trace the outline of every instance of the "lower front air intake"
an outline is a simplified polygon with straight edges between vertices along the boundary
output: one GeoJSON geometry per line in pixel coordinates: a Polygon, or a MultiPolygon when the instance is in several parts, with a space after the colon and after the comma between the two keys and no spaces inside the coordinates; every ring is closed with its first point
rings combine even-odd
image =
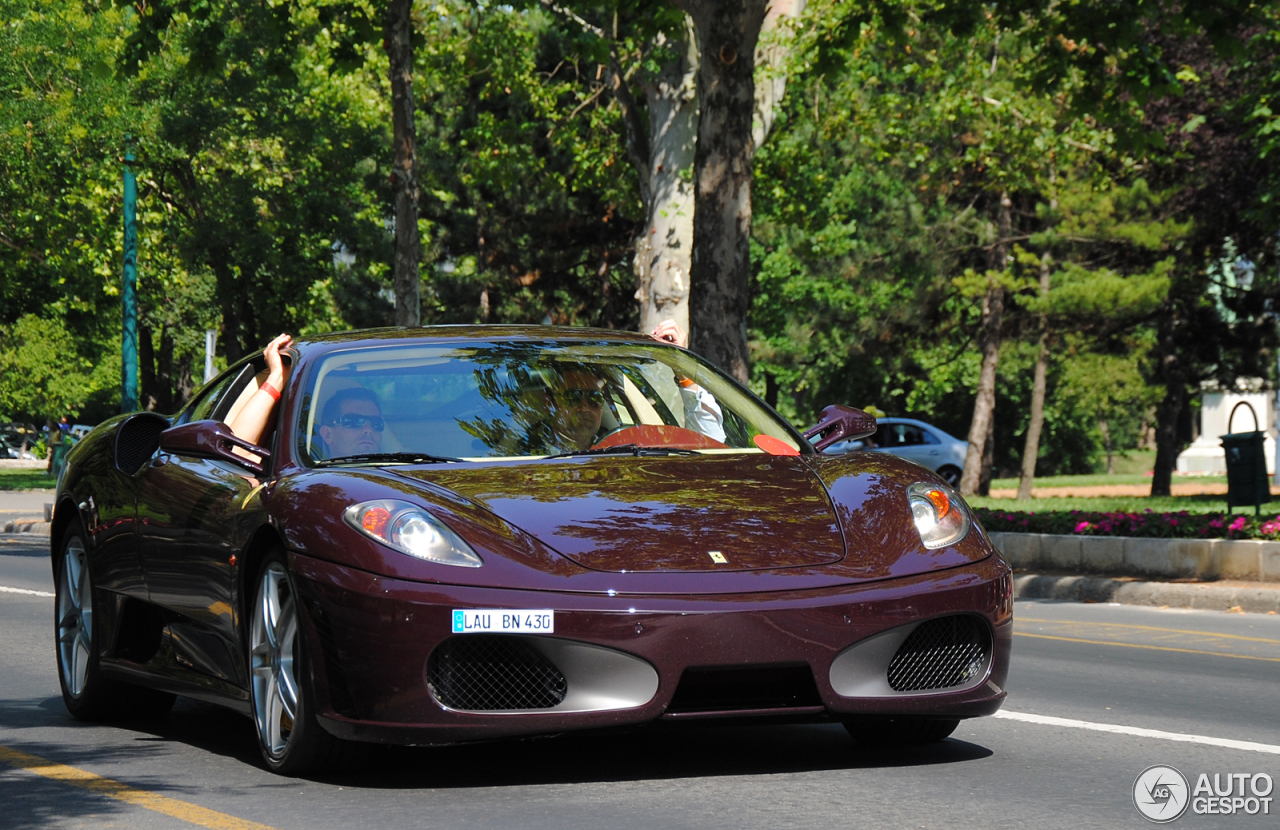
{"type": "Polygon", "coordinates": [[[560,669],[524,640],[510,636],[478,634],[451,638],[435,650],[427,662],[427,681],[432,694],[447,708],[469,711],[532,710],[553,708],[563,702],[567,693],[567,681],[560,669]]]}
{"type": "Polygon", "coordinates": [[[837,655],[830,668],[829,679],[836,693],[845,697],[894,697],[962,691],[977,686],[988,677],[994,651],[991,629],[985,618],[974,614],[956,614],[904,625],[880,633],[852,645],[837,655]]]}
{"type": "Polygon", "coordinates": [[[947,689],[966,685],[982,676],[990,657],[992,645],[989,629],[985,621],[972,615],[954,615],[926,621],[915,628],[898,650],[888,668],[887,675],[889,686],[898,692],[947,689]]]}

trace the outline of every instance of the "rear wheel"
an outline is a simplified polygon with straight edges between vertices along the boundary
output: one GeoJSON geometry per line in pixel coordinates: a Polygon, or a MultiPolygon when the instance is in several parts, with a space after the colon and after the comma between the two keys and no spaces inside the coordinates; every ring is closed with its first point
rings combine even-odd
{"type": "Polygon", "coordinates": [[[103,678],[99,659],[100,627],[94,623],[95,594],[86,547],[78,531],[72,530],[65,535],[61,548],[55,597],[55,643],[61,690],[66,708],[74,717],[84,720],[101,720],[158,716],[168,711],[174,703],[175,695],[103,678]]]}
{"type": "Polygon", "coordinates": [[[846,721],[844,725],[849,733],[858,743],[873,746],[887,747],[909,745],[922,745],[940,742],[950,736],[958,726],[960,719],[934,719],[915,716],[887,716],[846,721]]]}
{"type": "Polygon", "coordinates": [[[266,560],[258,577],[248,639],[252,708],[260,749],[266,765],[279,774],[296,776],[349,765],[357,747],[326,732],[316,719],[299,620],[299,600],[282,551],[274,551],[266,560]]]}

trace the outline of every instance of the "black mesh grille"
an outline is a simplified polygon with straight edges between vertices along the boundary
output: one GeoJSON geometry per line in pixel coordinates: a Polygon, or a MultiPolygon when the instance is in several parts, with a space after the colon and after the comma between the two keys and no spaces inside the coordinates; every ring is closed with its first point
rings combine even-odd
{"type": "Polygon", "coordinates": [[[911,691],[949,688],[964,685],[975,680],[984,669],[991,649],[991,641],[988,627],[984,621],[971,615],[956,615],[927,621],[916,628],[897,651],[888,669],[888,683],[895,691],[911,691]]]}
{"type": "Polygon", "coordinates": [[[430,656],[427,666],[427,679],[431,691],[442,704],[453,709],[475,711],[545,709],[554,707],[564,700],[567,690],[566,680],[558,668],[533,648],[517,638],[498,635],[467,635],[446,640],[430,656]]]}
{"type": "Polygon", "coordinates": [[[117,467],[126,474],[133,475],[144,465],[159,446],[159,436],[169,425],[169,421],[162,416],[150,414],[140,414],[126,420],[119,428],[116,438],[115,456],[117,467]]]}

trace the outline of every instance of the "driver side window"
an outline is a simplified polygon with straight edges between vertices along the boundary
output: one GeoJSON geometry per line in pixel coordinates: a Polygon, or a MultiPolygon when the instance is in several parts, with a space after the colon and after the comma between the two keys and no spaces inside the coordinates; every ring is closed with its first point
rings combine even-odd
{"type": "Polygon", "coordinates": [[[232,372],[217,380],[206,389],[191,408],[188,421],[206,420],[214,417],[220,403],[227,395],[233,385],[240,376],[240,372],[232,372]]]}

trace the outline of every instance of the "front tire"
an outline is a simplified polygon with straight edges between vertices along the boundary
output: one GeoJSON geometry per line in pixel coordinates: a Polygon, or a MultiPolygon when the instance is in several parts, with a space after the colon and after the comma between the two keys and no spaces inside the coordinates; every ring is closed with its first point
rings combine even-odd
{"type": "Polygon", "coordinates": [[[55,593],[55,647],[60,685],[65,706],[74,718],[89,721],[160,716],[172,708],[175,698],[172,694],[103,678],[100,662],[101,627],[95,624],[95,593],[86,546],[79,532],[73,529],[67,532],[62,542],[55,593]]]}
{"type": "Polygon", "coordinates": [[[844,725],[852,737],[860,744],[876,747],[915,746],[937,743],[949,737],[959,725],[959,719],[934,719],[915,716],[885,716],[846,721],[844,725]]]}
{"type": "Polygon", "coordinates": [[[258,576],[248,638],[248,656],[252,710],[261,753],[267,768],[282,775],[300,776],[351,764],[354,747],[325,731],[316,718],[300,623],[299,598],[283,552],[278,550],[267,557],[258,576]]]}

